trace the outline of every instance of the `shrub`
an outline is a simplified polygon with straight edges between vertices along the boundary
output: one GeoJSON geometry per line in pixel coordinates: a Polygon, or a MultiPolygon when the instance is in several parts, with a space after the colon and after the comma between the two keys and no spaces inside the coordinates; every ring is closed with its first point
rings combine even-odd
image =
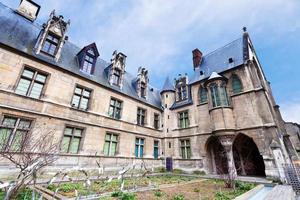
{"type": "Polygon", "coordinates": [[[205,171],[197,170],[193,171],[193,174],[198,175],[205,175],[206,174],[205,171]]]}
{"type": "Polygon", "coordinates": [[[136,194],[134,193],[123,193],[121,198],[119,199],[124,200],[135,200],[136,198],[136,194]]]}
{"type": "Polygon", "coordinates": [[[183,174],[185,172],[181,169],[173,169],[173,173],[178,174],[183,174]]]}
{"type": "Polygon", "coordinates": [[[115,191],[113,191],[111,195],[111,197],[121,197],[123,194],[123,192],[119,190],[115,191]]]}
{"type": "Polygon", "coordinates": [[[240,181],[236,181],[235,185],[238,190],[246,191],[251,190],[254,186],[254,184],[250,183],[245,183],[240,181]]]}
{"type": "Polygon", "coordinates": [[[163,192],[160,190],[156,190],[155,189],[154,194],[156,197],[160,197],[163,196],[163,192]]]}
{"type": "Polygon", "coordinates": [[[200,189],[199,188],[195,188],[192,190],[196,193],[199,193],[200,191],[200,189]]]}
{"type": "Polygon", "coordinates": [[[164,167],[157,167],[156,169],[155,167],[155,172],[164,173],[166,172],[166,168],[164,167]]]}
{"type": "Polygon", "coordinates": [[[174,196],[173,200],[185,200],[184,196],[181,194],[174,196]]]}
{"type": "Polygon", "coordinates": [[[224,193],[220,191],[218,191],[215,195],[215,200],[230,200],[230,198],[224,193]]]}

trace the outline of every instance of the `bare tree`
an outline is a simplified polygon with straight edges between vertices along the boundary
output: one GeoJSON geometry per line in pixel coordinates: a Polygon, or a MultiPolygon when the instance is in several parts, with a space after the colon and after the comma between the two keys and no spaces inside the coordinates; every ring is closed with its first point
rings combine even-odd
{"type": "Polygon", "coordinates": [[[9,185],[6,190],[6,195],[5,200],[12,199],[17,195],[19,190],[25,187],[29,184],[35,184],[36,182],[37,175],[43,167],[47,166],[54,162],[57,158],[59,147],[58,149],[59,143],[55,139],[53,130],[49,130],[45,127],[38,127],[33,130],[23,134],[12,142],[10,138],[5,139],[6,143],[1,146],[0,154],[0,158],[10,161],[18,170],[18,174],[16,180],[12,181],[9,185]]]}

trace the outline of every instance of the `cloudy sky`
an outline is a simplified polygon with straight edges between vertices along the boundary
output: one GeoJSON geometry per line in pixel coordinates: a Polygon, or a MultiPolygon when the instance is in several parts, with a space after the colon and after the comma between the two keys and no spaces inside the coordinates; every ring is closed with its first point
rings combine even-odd
{"type": "MultiPolygon", "coordinates": [[[[101,57],[105,60],[110,60],[112,52],[116,50],[123,52],[128,56],[126,70],[135,75],[139,66],[143,66],[149,69],[151,84],[158,88],[161,87],[166,76],[175,77],[180,73],[192,73],[192,57],[191,52],[194,48],[198,48],[206,54],[242,36],[242,27],[246,26],[256,49],[259,58],[267,77],[271,84],[275,98],[280,107],[285,120],[300,122],[300,5],[300,0],[196,0],[190,1],[178,0],[74,0],[34,0],[42,7],[37,21],[41,24],[46,21],[51,10],[55,9],[58,14],[62,14],[67,19],[71,19],[71,25],[68,33],[70,41],[81,47],[95,41],[100,51],[101,57]]],[[[20,0],[0,0],[9,7],[16,8],[20,0]]]]}

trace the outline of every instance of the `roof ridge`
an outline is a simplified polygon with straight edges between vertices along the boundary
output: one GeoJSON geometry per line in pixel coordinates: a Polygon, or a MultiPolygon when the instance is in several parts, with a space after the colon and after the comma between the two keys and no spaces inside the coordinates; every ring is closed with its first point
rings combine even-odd
{"type": "Polygon", "coordinates": [[[226,47],[239,40],[243,38],[241,37],[238,38],[230,42],[223,46],[216,49],[212,51],[207,54],[206,54],[202,57],[209,56],[217,51],[219,51],[221,49],[226,47]]]}

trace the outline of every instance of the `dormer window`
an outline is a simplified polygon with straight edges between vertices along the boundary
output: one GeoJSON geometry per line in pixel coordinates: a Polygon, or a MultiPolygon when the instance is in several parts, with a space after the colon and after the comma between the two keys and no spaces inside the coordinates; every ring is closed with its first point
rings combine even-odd
{"type": "Polygon", "coordinates": [[[87,54],[85,56],[84,63],[83,61],[82,71],[89,74],[92,74],[93,66],[95,58],[92,56],[94,55],[92,55],[87,52],[87,54]]]}
{"type": "Polygon", "coordinates": [[[49,32],[44,43],[41,51],[44,53],[49,54],[47,55],[55,56],[55,52],[56,53],[59,42],[59,40],[60,38],[52,33],[49,32]]]}
{"type": "Polygon", "coordinates": [[[56,62],[58,61],[61,55],[62,49],[63,46],[68,37],[66,35],[68,26],[70,25],[70,19],[66,22],[63,17],[62,15],[57,16],[55,15],[55,11],[52,11],[48,20],[46,24],[43,25],[44,28],[42,29],[36,44],[35,47],[35,53],[38,54],[43,53],[46,55],[53,57],[56,62]]]}
{"type": "Polygon", "coordinates": [[[139,97],[142,98],[147,98],[147,89],[149,80],[148,76],[148,72],[145,68],[139,67],[138,71],[137,84],[137,92],[139,97]]]}
{"type": "Polygon", "coordinates": [[[77,55],[80,67],[80,71],[81,71],[87,74],[92,75],[94,74],[96,62],[99,55],[99,53],[98,51],[95,43],[93,43],[89,45],[84,47],[77,55]]]}
{"type": "Polygon", "coordinates": [[[112,76],[112,80],[114,85],[119,86],[120,85],[121,71],[122,70],[116,69],[115,69],[112,76]]]}
{"type": "Polygon", "coordinates": [[[146,96],[146,84],[142,82],[141,85],[141,97],[145,98],[146,96]]]}
{"type": "Polygon", "coordinates": [[[187,76],[183,76],[179,75],[181,76],[177,79],[175,79],[176,91],[176,101],[182,101],[188,99],[188,83],[187,76]]]}
{"type": "Polygon", "coordinates": [[[122,89],[124,77],[125,71],[125,69],[126,55],[120,52],[114,51],[112,57],[111,62],[112,62],[110,66],[109,65],[108,80],[110,85],[113,85],[118,87],[121,89],[122,89]]]}

